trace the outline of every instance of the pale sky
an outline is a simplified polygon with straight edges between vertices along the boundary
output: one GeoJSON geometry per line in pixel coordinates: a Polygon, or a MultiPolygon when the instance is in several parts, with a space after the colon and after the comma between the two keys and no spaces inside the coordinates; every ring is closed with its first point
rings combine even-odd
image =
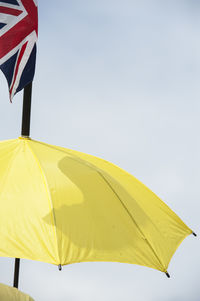
{"type": "MultiPolygon", "coordinates": [[[[39,0],[39,36],[36,72],[33,89],[31,137],[38,140],[92,154],[113,162],[134,175],[165,201],[183,220],[192,229],[200,235],[199,213],[200,143],[199,139],[200,117],[200,2],[196,0],[140,0],[100,0],[49,1],[39,0]]],[[[200,301],[199,275],[200,265],[200,243],[198,237],[189,236],[181,245],[174,256],[169,266],[170,280],[162,273],[152,269],[134,265],[115,263],[84,263],[65,266],[61,273],[54,265],[25,260],[21,260],[20,279],[20,289],[29,294],[37,301],[180,301],[200,301]]],[[[0,77],[0,140],[20,137],[21,125],[22,93],[17,94],[10,105],[6,80],[1,72],[0,77]]],[[[12,285],[13,279],[14,259],[0,258],[0,282],[12,285]]]]}

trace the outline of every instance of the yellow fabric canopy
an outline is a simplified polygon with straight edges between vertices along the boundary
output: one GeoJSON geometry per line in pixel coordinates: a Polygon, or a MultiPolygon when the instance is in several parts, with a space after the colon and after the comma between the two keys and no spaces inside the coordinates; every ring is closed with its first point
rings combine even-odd
{"type": "Polygon", "coordinates": [[[53,146],[26,138],[21,138],[0,142],[0,256],[23,258],[47,262],[57,265],[64,265],[77,262],[100,261],[122,262],[147,266],[165,272],[172,256],[182,240],[192,232],[172,210],[144,185],[131,175],[118,167],[106,161],[90,155],[60,147],[53,146]]]}
{"type": "Polygon", "coordinates": [[[21,292],[17,289],[0,283],[0,300],[3,301],[34,301],[31,297],[26,294],[25,294],[21,292]]]}

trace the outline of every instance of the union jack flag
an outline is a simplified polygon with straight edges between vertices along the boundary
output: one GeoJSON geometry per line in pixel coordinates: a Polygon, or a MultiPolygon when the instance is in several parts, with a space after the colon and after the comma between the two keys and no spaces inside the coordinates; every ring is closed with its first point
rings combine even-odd
{"type": "Polygon", "coordinates": [[[36,45],[38,33],[38,23],[37,0],[0,0],[0,67],[6,78],[8,83],[10,96],[10,100],[12,100],[13,96],[33,80],[35,71],[36,51],[36,45]]]}

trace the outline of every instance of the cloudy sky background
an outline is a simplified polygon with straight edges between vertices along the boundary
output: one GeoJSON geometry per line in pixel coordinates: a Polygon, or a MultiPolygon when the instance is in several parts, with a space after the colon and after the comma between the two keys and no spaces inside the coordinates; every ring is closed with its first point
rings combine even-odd
{"type": "MultiPolygon", "coordinates": [[[[199,213],[200,143],[199,139],[200,117],[200,2],[196,0],[150,0],[143,1],[123,0],[72,0],[45,1],[39,0],[39,33],[37,67],[33,90],[31,137],[45,142],[70,148],[101,157],[118,165],[133,174],[157,194],[182,218],[187,225],[199,233],[199,213]]],[[[61,272],[54,266],[48,264],[22,260],[20,274],[20,289],[32,295],[36,301],[161,301],[200,301],[199,275],[200,265],[200,245],[199,240],[190,235],[182,244],[174,256],[169,267],[170,279],[160,272],[147,268],[134,265],[111,263],[84,263],[65,266],[61,272]]],[[[10,105],[5,77],[0,73],[0,140],[20,137],[21,127],[22,93],[18,94],[10,105]]],[[[0,282],[12,285],[14,263],[13,259],[0,258],[0,282]]]]}

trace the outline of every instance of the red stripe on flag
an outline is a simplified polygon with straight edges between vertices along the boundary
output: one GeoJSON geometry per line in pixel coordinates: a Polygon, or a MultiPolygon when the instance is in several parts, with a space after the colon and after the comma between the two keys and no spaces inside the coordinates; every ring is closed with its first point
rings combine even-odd
{"type": "Polygon", "coordinates": [[[15,16],[19,16],[23,11],[14,9],[1,6],[0,7],[0,13],[11,15],[15,16]]]}
{"type": "Polygon", "coordinates": [[[17,63],[16,65],[14,78],[12,86],[9,92],[10,92],[10,96],[12,93],[12,91],[15,83],[16,77],[17,76],[20,63],[25,51],[26,47],[28,43],[27,41],[22,47],[18,57],[17,63]]]}

